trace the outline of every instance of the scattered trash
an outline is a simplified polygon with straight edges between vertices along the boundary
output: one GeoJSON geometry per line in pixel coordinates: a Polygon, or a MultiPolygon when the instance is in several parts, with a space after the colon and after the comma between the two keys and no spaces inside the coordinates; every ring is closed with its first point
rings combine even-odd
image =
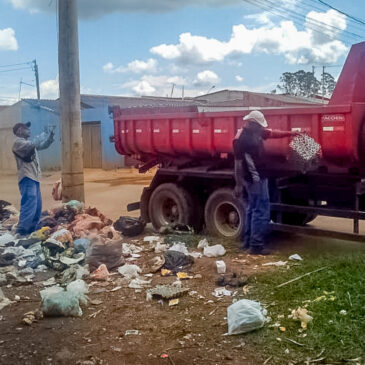
{"type": "Polygon", "coordinates": [[[143,239],[144,242],[148,242],[151,243],[156,241],[158,242],[162,239],[158,236],[145,236],[143,239]]]}
{"type": "Polygon", "coordinates": [[[189,253],[185,243],[179,242],[177,243],[175,243],[167,250],[172,251],[180,252],[186,255],[189,255],[189,253]]]}
{"type": "Polygon", "coordinates": [[[290,256],[289,255],[289,260],[297,261],[301,261],[303,260],[301,256],[298,254],[294,254],[290,256]]]}
{"type": "Polygon", "coordinates": [[[102,300],[94,299],[95,300],[91,300],[88,302],[92,305],[97,305],[95,306],[102,304],[103,302],[102,300]]]}
{"type": "Polygon", "coordinates": [[[138,278],[132,279],[128,286],[129,288],[136,289],[143,289],[145,287],[150,285],[151,281],[152,280],[145,280],[138,278]]]}
{"type": "Polygon", "coordinates": [[[285,266],[287,265],[287,261],[278,261],[276,262],[270,262],[262,264],[262,266],[273,266],[280,267],[285,266]]]}
{"type": "Polygon", "coordinates": [[[161,276],[172,276],[173,274],[172,270],[165,269],[161,269],[161,276]]]}
{"type": "Polygon", "coordinates": [[[118,268],[118,272],[122,275],[128,279],[132,279],[140,277],[139,276],[139,275],[142,271],[140,267],[136,265],[135,265],[126,264],[118,268]]]}
{"type": "Polygon", "coordinates": [[[286,328],[282,326],[279,327],[280,331],[285,332],[286,330],[286,328]]]}
{"type": "Polygon", "coordinates": [[[210,257],[214,257],[223,256],[226,252],[225,248],[222,245],[218,244],[217,245],[211,246],[205,246],[203,252],[204,256],[210,257]]]}
{"type": "Polygon", "coordinates": [[[246,333],[264,326],[265,320],[266,310],[263,310],[259,302],[252,301],[252,300],[243,299],[234,303],[227,308],[228,334],[231,335],[246,333]]]}
{"type": "Polygon", "coordinates": [[[344,316],[347,315],[347,311],[346,310],[342,310],[338,313],[344,316]]]}
{"type": "Polygon", "coordinates": [[[188,275],[188,273],[184,272],[177,272],[177,274],[176,275],[179,280],[192,279],[193,277],[188,275]]]}
{"type": "Polygon", "coordinates": [[[9,233],[6,233],[0,236],[0,247],[3,247],[9,244],[10,243],[15,242],[15,237],[9,233]]]}
{"type": "Polygon", "coordinates": [[[216,297],[220,298],[224,296],[231,296],[232,294],[232,292],[231,291],[224,288],[225,287],[221,287],[219,288],[215,288],[213,293],[212,294],[216,297]]]}
{"type": "Polygon", "coordinates": [[[13,303],[15,303],[6,297],[5,296],[3,292],[0,287],[0,311],[7,306],[13,303]]]}
{"type": "Polygon", "coordinates": [[[171,270],[175,273],[181,271],[186,271],[190,269],[194,262],[194,258],[190,256],[180,252],[171,250],[169,250],[164,253],[165,262],[163,266],[166,269],[171,270]]]}
{"type": "Polygon", "coordinates": [[[139,331],[137,330],[126,330],[125,332],[125,336],[132,335],[139,335],[139,331]]]}
{"type": "Polygon", "coordinates": [[[208,242],[206,238],[205,238],[201,240],[200,240],[197,246],[198,249],[204,249],[204,248],[209,246],[208,242]]]}
{"type": "Polygon", "coordinates": [[[226,271],[226,265],[224,261],[222,260],[217,260],[216,263],[217,270],[218,274],[224,274],[226,271]]]}
{"type": "Polygon", "coordinates": [[[74,295],[74,293],[63,290],[57,293],[48,295],[42,300],[42,311],[44,315],[50,317],[66,316],[70,316],[77,317],[82,316],[82,311],[79,305],[79,301],[78,297],[74,295]]]}
{"type": "Polygon", "coordinates": [[[89,240],[85,238],[79,238],[73,242],[74,247],[77,253],[81,252],[86,253],[90,246],[90,240],[89,240]]]}
{"type": "Polygon", "coordinates": [[[162,256],[156,256],[147,262],[146,266],[151,273],[154,273],[161,269],[162,267],[165,263],[165,258],[162,256]]]}
{"type": "Polygon", "coordinates": [[[168,235],[169,234],[175,234],[182,235],[189,234],[193,234],[194,232],[193,228],[185,224],[177,223],[173,223],[175,224],[166,225],[161,227],[159,231],[160,234],[168,235]]]}
{"type": "Polygon", "coordinates": [[[168,250],[168,245],[166,244],[162,244],[159,242],[158,241],[154,249],[155,253],[160,253],[164,252],[168,250]]]}
{"type": "Polygon", "coordinates": [[[239,287],[244,286],[247,284],[248,278],[247,276],[239,276],[235,273],[231,274],[233,275],[227,275],[221,276],[216,280],[216,284],[223,287],[224,286],[239,287]]]}
{"type": "Polygon", "coordinates": [[[90,274],[90,276],[92,279],[99,280],[105,280],[105,281],[109,279],[109,272],[105,264],[101,264],[97,269],[90,274]]]}
{"type": "Polygon", "coordinates": [[[305,329],[307,328],[307,324],[313,320],[313,316],[312,318],[309,314],[308,316],[308,310],[305,308],[298,307],[295,311],[294,309],[289,316],[289,318],[292,318],[293,320],[297,320],[301,322],[301,326],[304,330],[305,329]]]}
{"type": "Polygon", "coordinates": [[[89,264],[90,270],[92,272],[102,264],[105,264],[108,270],[111,270],[121,266],[126,262],[123,256],[123,252],[122,245],[118,242],[114,242],[107,244],[93,244],[91,252],[87,259],[87,263],[89,264]]]}
{"type": "Polygon", "coordinates": [[[173,299],[169,300],[169,306],[174,306],[178,304],[179,303],[179,299],[177,298],[175,299],[173,299]]]}
{"type": "Polygon", "coordinates": [[[34,310],[36,311],[32,311],[25,313],[22,319],[22,323],[30,326],[32,323],[42,319],[43,317],[43,313],[39,310],[34,310]]]}
{"type": "Polygon", "coordinates": [[[113,223],[113,227],[118,231],[123,232],[121,233],[125,236],[130,237],[136,236],[142,233],[145,227],[146,223],[142,220],[140,218],[126,217],[121,217],[113,223]]]}
{"type": "Polygon", "coordinates": [[[160,299],[160,298],[165,299],[171,299],[179,297],[189,291],[189,289],[172,285],[157,285],[157,286],[151,289],[147,290],[147,299],[155,298],[160,299]]]}

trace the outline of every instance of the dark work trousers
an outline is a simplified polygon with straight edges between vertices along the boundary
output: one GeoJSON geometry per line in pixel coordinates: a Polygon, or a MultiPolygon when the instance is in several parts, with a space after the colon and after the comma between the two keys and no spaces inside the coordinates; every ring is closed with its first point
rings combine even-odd
{"type": "Polygon", "coordinates": [[[20,215],[19,222],[17,228],[17,233],[22,234],[29,234],[35,230],[39,222],[42,210],[42,201],[40,189],[40,183],[25,176],[19,183],[19,189],[21,194],[21,198],[20,215]]]}
{"type": "Polygon", "coordinates": [[[268,179],[263,179],[258,182],[249,183],[245,183],[245,187],[247,192],[247,199],[245,209],[245,218],[244,245],[246,247],[253,247],[259,248],[264,246],[266,236],[268,232],[270,219],[270,206],[268,186],[268,179]]]}

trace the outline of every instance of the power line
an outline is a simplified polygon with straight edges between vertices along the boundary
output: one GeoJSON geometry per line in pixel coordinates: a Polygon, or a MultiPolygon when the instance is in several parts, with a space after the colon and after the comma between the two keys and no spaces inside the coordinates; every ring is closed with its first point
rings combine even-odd
{"type": "Polygon", "coordinates": [[[359,18],[357,18],[347,13],[336,8],[322,0],[316,0],[320,3],[334,10],[359,23],[365,25],[365,21],[364,21],[359,18]]]}
{"type": "Polygon", "coordinates": [[[29,68],[27,67],[22,67],[24,68],[19,68],[7,70],[0,70],[1,73],[16,71],[21,70],[29,70],[29,68]]]}
{"type": "Polygon", "coordinates": [[[275,15],[283,18],[287,20],[291,20],[295,22],[299,21],[302,26],[303,21],[307,22],[307,27],[313,31],[326,36],[330,39],[333,39],[328,35],[322,32],[324,28],[330,29],[342,32],[342,37],[347,37],[345,43],[352,44],[356,37],[356,42],[360,38],[364,38],[358,34],[347,31],[329,24],[324,23],[311,18],[306,18],[306,15],[281,7],[277,11],[278,4],[268,0],[243,0],[255,6],[265,10],[275,15]]]}
{"type": "Polygon", "coordinates": [[[0,65],[0,68],[10,67],[23,65],[28,64],[28,65],[32,63],[32,61],[27,62],[14,64],[4,65],[0,65]]]}

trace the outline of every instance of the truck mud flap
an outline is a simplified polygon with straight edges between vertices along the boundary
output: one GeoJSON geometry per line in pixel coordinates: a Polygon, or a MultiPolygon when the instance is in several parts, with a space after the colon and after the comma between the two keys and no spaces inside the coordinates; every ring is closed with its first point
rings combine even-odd
{"type": "Polygon", "coordinates": [[[129,212],[137,210],[141,209],[140,208],[140,202],[133,202],[135,203],[131,203],[127,205],[127,211],[129,212]]]}

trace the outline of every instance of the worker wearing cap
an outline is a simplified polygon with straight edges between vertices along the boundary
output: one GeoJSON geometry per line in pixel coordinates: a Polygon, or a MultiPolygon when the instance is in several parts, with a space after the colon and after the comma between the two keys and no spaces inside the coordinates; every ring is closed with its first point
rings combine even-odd
{"type": "Polygon", "coordinates": [[[270,220],[270,203],[268,185],[268,180],[266,174],[266,162],[264,146],[264,140],[270,138],[282,138],[297,135],[297,132],[273,130],[267,128],[268,124],[264,116],[260,111],[254,110],[242,118],[246,123],[244,127],[237,132],[233,145],[235,160],[235,176],[236,184],[234,193],[238,197],[242,197],[244,189],[247,194],[247,200],[245,208],[245,225],[243,241],[243,249],[249,249],[251,254],[267,254],[271,253],[265,247],[265,238],[267,234],[270,220]]]}
{"type": "Polygon", "coordinates": [[[42,209],[42,201],[40,189],[40,165],[37,151],[48,148],[54,139],[54,132],[43,133],[30,141],[30,128],[31,122],[25,123],[18,123],[13,127],[13,131],[15,138],[12,150],[16,160],[18,175],[18,181],[21,197],[20,214],[17,231],[20,235],[25,235],[33,232],[36,228],[40,218],[42,209]]]}

